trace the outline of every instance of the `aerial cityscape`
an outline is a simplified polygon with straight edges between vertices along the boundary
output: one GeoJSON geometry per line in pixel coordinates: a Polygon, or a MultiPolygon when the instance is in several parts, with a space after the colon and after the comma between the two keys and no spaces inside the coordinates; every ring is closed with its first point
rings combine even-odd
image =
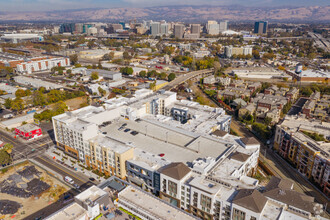
{"type": "Polygon", "coordinates": [[[183,220],[187,219],[216,220],[325,220],[330,218],[330,3],[322,0],[271,0],[267,1],[253,0],[194,0],[190,1],[130,0],[63,1],[9,0],[0,2],[0,219],[53,220],[183,220]]]}

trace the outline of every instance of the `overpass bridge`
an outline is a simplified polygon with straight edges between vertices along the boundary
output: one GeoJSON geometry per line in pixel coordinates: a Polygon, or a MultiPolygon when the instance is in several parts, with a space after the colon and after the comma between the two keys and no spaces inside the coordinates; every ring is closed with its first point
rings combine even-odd
{"type": "Polygon", "coordinates": [[[195,71],[187,73],[183,75],[181,75],[173,80],[174,81],[169,82],[166,86],[162,87],[162,89],[169,90],[170,90],[183,83],[187,81],[192,79],[205,77],[210,75],[213,74],[214,70],[213,67],[212,69],[208,69],[195,71]]]}

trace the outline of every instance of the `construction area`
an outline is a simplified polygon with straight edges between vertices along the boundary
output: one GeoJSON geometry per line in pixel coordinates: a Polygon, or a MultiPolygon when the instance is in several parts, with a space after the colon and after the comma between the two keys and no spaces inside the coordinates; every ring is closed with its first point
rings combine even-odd
{"type": "Polygon", "coordinates": [[[51,176],[44,170],[27,161],[18,165],[0,170],[0,219],[7,219],[11,218],[18,219],[23,219],[59,200],[63,194],[69,190],[69,187],[51,176]]]}

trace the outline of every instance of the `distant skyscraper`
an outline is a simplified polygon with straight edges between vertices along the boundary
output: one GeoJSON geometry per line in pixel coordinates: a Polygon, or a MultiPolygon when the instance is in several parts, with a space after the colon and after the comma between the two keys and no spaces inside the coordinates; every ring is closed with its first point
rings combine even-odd
{"type": "Polygon", "coordinates": [[[152,22],[150,25],[150,32],[152,36],[156,36],[160,35],[160,22],[152,22]]]}
{"type": "Polygon", "coordinates": [[[199,37],[201,28],[200,24],[192,24],[191,27],[191,34],[198,34],[198,38],[199,37]]]}
{"type": "Polygon", "coordinates": [[[257,21],[259,22],[255,22],[254,33],[259,34],[265,34],[267,33],[268,23],[267,21],[257,21]]]}
{"type": "Polygon", "coordinates": [[[169,27],[170,26],[166,23],[161,23],[160,28],[160,34],[163,35],[168,35],[169,27]]]}
{"type": "Polygon", "coordinates": [[[219,33],[219,24],[215,21],[208,21],[207,26],[207,33],[211,35],[218,35],[219,33]]]}
{"type": "Polygon", "coordinates": [[[82,33],[83,31],[83,24],[81,23],[76,23],[75,26],[75,32],[78,33],[82,33]]]}
{"type": "Polygon", "coordinates": [[[223,32],[228,30],[228,21],[226,20],[221,22],[220,22],[219,26],[220,32],[223,32]]]}
{"type": "Polygon", "coordinates": [[[66,24],[61,24],[59,32],[62,33],[73,33],[75,30],[75,24],[73,23],[64,23],[66,24]]]}
{"type": "Polygon", "coordinates": [[[174,27],[174,36],[177,38],[182,39],[184,34],[184,25],[180,24],[175,24],[174,27]]]}

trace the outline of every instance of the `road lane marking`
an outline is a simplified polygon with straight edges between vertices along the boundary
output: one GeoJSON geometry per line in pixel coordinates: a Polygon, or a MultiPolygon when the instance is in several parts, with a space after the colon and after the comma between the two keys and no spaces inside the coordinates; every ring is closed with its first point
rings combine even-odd
{"type": "Polygon", "coordinates": [[[52,163],[51,163],[43,158],[39,156],[38,158],[46,162],[47,163],[52,165],[64,172],[71,176],[72,176],[76,179],[77,179],[83,183],[87,182],[85,181],[84,181],[81,179],[77,177],[76,177],[73,175],[64,170],[60,167],[59,167],[56,165],[52,163]]]}

